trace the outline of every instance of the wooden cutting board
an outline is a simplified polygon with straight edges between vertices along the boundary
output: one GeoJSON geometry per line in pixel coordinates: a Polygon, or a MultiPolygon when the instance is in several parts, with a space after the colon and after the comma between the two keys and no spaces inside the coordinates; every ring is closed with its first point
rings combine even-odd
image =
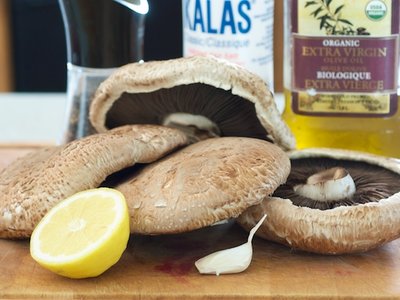
{"type": "MultiPolygon", "coordinates": [[[[76,280],[61,277],[41,268],[29,255],[29,240],[19,241],[0,239],[0,298],[33,298],[106,299],[273,299],[342,299],[346,298],[359,299],[400,299],[400,240],[396,240],[370,252],[354,255],[326,256],[294,251],[286,247],[257,238],[253,242],[254,256],[250,267],[243,273],[231,275],[200,275],[194,265],[195,260],[214,251],[240,245],[246,241],[248,233],[233,222],[178,235],[162,236],[131,236],[128,246],[120,261],[105,273],[96,278],[76,280]]],[[[13,149],[0,147],[1,162],[3,166],[26,152],[30,149],[17,147],[13,149]]]]}

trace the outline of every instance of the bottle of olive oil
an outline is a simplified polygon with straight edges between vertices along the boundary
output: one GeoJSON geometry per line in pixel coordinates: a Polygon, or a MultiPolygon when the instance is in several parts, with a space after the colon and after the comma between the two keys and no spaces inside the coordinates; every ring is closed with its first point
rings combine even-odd
{"type": "Polygon", "coordinates": [[[284,79],[285,109],[282,115],[296,136],[298,148],[319,147],[347,148],[400,158],[399,60],[399,0],[285,0],[285,51],[284,79]]]}

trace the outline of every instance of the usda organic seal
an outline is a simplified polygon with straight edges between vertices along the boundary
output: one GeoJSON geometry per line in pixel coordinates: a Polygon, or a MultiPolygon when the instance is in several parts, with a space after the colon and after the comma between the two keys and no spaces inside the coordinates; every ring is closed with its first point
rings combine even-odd
{"type": "Polygon", "coordinates": [[[383,1],[379,0],[373,0],[368,3],[365,10],[367,17],[372,20],[376,20],[377,21],[382,19],[386,15],[387,9],[386,5],[383,1]]]}

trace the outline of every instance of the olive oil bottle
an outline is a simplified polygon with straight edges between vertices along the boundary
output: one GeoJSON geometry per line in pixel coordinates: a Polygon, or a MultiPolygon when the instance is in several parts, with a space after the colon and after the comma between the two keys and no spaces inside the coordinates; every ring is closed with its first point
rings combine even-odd
{"type": "Polygon", "coordinates": [[[400,158],[399,60],[399,0],[285,0],[285,44],[284,83],[285,109],[282,116],[295,134],[298,148],[315,147],[329,147],[359,150],[394,157],[400,158]]]}

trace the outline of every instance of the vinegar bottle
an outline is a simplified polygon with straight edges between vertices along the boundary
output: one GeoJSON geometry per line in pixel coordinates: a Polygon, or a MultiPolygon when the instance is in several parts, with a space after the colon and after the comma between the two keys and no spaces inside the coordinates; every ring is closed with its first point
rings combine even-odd
{"type": "Polygon", "coordinates": [[[67,49],[67,101],[64,128],[59,143],[63,144],[82,137],[95,133],[94,129],[91,125],[88,117],[91,100],[100,83],[106,79],[117,68],[125,64],[141,60],[143,56],[143,44],[145,19],[148,9],[147,0],[130,1],[120,0],[59,0],[59,4],[62,14],[65,30],[67,49]]]}
{"type": "Polygon", "coordinates": [[[352,149],[400,158],[399,62],[399,0],[285,0],[285,44],[284,81],[285,109],[282,115],[296,137],[298,148],[315,147],[326,147],[352,149]]]}

